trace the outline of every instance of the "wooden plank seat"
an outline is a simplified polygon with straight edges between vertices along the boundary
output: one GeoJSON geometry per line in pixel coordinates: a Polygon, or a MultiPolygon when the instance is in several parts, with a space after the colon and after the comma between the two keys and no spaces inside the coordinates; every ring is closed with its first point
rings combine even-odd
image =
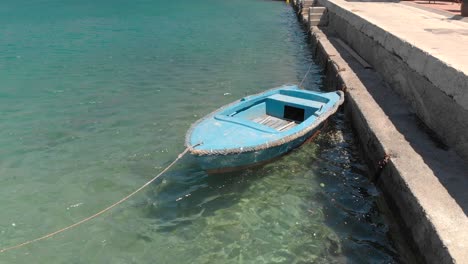
{"type": "Polygon", "coordinates": [[[293,127],[297,125],[297,123],[293,121],[286,120],[272,116],[268,115],[262,115],[264,116],[257,117],[253,119],[252,120],[252,121],[269,127],[274,129],[278,131],[284,131],[293,127]]]}

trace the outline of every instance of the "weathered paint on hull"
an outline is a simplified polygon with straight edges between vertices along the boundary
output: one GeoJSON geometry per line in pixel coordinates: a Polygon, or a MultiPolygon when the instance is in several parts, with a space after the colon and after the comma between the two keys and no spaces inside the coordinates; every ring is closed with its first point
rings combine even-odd
{"type": "Polygon", "coordinates": [[[267,163],[268,162],[283,155],[305,143],[310,138],[314,138],[320,131],[323,126],[321,126],[300,137],[293,141],[274,147],[262,150],[241,153],[237,154],[219,155],[213,155],[195,156],[196,159],[201,168],[209,173],[221,173],[235,171],[267,163]]]}

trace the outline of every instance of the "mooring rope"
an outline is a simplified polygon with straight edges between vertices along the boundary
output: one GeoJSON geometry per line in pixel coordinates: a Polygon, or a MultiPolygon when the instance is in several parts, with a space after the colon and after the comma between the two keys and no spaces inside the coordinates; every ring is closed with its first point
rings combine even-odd
{"type": "Polygon", "coordinates": [[[299,85],[300,88],[302,88],[302,85],[308,75],[311,70],[312,66],[313,66],[314,62],[311,62],[310,66],[309,66],[308,70],[304,76],[300,84],[299,85]]]}
{"type": "Polygon", "coordinates": [[[98,212],[75,223],[55,231],[35,239],[30,240],[17,245],[4,248],[0,250],[0,253],[19,248],[35,242],[37,242],[54,236],[58,234],[78,226],[95,218],[101,215],[127,200],[140,191],[156,180],[168,170],[186,154],[190,150],[187,147],[182,153],[178,155],[178,157],[163,170],[157,175],[140,187],[120,200],[105,208],[98,212]]]}

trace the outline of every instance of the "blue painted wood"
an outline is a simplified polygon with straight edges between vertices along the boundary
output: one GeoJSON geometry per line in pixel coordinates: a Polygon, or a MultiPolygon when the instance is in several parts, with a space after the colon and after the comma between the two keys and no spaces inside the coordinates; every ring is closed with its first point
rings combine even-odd
{"type": "Polygon", "coordinates": [[[311,127],[317,127],[318,123],[323,121],[319,116],[330,111],[340,99],[341,93],[334,92],[324,93],[302,90],[296,84],[272,89],[260,94],[245,97],[206,116],[193,125],[187,134],[186,141],[187,147],[191,147],[191,151],[203,169],[208,170],[219,170],[224,168],[229,169],[246,166],[269,160],[284,154],[300,145],[315,132],[317,128],[310,130],[311,127]],[[293,107],[303,109],[304,121],[289,124],[292,120],[284,119],[285,107],[293,107]],[[279,130],[282,126],[269,126],[267,121],[264,125],[256,121],[264,116],[272,116],[274,120],[291,125],[291,129],[279,130]],[[193,147],[200,142],[200,146],[193,147]]]}
{"type": "Polygon", "coordinates": [[[317,131],[315,130],[298,139],[281,145],[262,150],[254,151],[249,151],[236,154],[220,155],[193,155],[202,169],[211,172],[226,172],[241,169],[252,166],[256,164],[263,163],[281,156],[298,147],[307,139],[317,131]]]}

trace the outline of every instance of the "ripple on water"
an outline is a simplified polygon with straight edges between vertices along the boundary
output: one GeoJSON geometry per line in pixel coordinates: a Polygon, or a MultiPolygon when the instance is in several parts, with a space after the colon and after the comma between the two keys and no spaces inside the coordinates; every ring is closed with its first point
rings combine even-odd
{"type": "MultiPolygon", "coordinates": [[[[0,50],[4,51],[0,56],[0,128],[0,201],[0,244],[5,246],[19,243],[65,226],[95,212],[120,199],[157,174],[182,151],[185,132],[192,122],[223,105],[246,95],[287,83],[300,83],[309,66],[313,55],[292,8],[279,1],[238,0],[234,1],[148,1],[144,0],[126,1],[93,0],[71,1],[47,0],[27,3],[23,0],[0,1],[0,50]]],[[[57,237],[2,255],[1,263],[350,263],[390,263],[399,261],[388,235],[388,227],[376,204],[380,194],[366,178],[367,169],[358,156],[350,129],[343,124],[343,116],[337,115],[327,132],[314,141],[265,166],[236,173],[210,176],[199,170],[193,160],[186,158],[164,177],[131,200],[99,218],[57,237]]],[[[321,69],[314,64],[304,85],[318,91],[322,85],[321,69]]]]}
{"type": "Polygon", "coordinates": [[[179,262],[210,263],[214,262],[233,263],[244,261],[251,263],[342,263],[348,261],[358,263],[392,263],[400,261],[387,236],[388,228],[375,203],[380,194],[366,178],[365,165],[359,160],[350,131],[342,122],[343,116],[338,115],[329,129],[314,142],[298,149],[273,163],[261,167],[240,172],[220,175],[207,175],[191,166],[175,171],[147,194],[147,202],[136,206],[148,223],[136,231],[140,239],[165,251],[158,254],[158,258],[179,262]],[[164,241],[164,247],[157,246],[160,241],[164,241]]]}

